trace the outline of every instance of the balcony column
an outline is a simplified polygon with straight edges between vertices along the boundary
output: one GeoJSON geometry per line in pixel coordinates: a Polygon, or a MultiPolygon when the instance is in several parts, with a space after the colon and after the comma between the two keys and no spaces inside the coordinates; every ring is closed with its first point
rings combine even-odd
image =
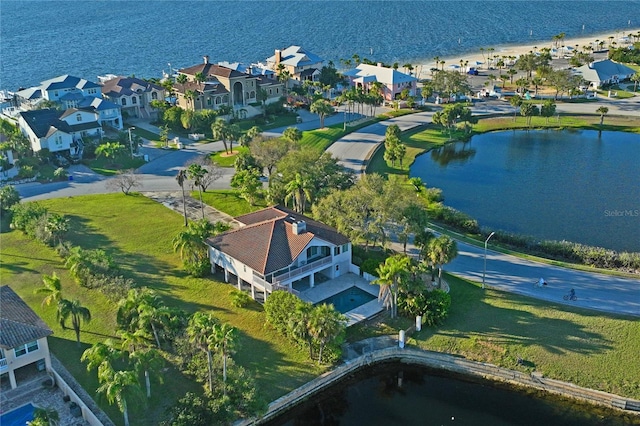
{"type": "Polygon", "coordinates": [[[229,273],[227,268],[225,266],[224,271],[224,279],[226,283],[229,283],[229,273]]]}
{"type": "Polygon", "coordinates": [[[237,286],[238,290],[241,290],[242,288],[242,280],[238,275],[237,280],[237,286]]]}
{"type": "Polygon", "coordinates": [[[311,273],[310,277],[309,275],[310,287],[313,288],[315,283],[314,282],[314,278],[315,274],[313,273],[311,273]]]}
{"type": "Polygon", "coordinates": [[[256,296],[255,298],[255,287],[253,283],[251,283],[251,295],[254,300],[255,300],[256,296]]]}

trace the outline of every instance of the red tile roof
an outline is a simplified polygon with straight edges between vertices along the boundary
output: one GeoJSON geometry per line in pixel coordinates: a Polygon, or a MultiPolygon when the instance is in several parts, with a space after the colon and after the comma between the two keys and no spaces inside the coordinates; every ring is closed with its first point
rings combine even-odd
{"type": "Polygon", "coordinates": [[[207,244],[243,263],[252,269],[265,275],[291,265],[315,237],[336,245],[347,244],[349,240],[335,229],[285,208],[281,206],[275,206],[234,218],[247,226],[208,239],[207,244]],[[306,231],[296,235],[293,230],[293,223],[304,221],[306,225],[306,231]]]}

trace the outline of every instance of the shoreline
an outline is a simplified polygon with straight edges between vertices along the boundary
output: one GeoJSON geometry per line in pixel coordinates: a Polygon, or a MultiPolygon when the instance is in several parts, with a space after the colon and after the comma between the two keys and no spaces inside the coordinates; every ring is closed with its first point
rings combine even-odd
{"type": "MultiPolygon", "coordinates": [[[[444,68],[452,65],[459,66],[461,61],[480,70],[487,70],[488,66],[490,53],[495,57],[517,57],[542,48],[554,49],[554,41],[550,39],[548,40],[539,40],[524,44],[487,45],[487,47],[477,47],[475,52],[470,50],[466,53],[455,56],[451,55],[440,57],[440,61],[445,61],[444,68]],[[492,48],[495,49],[491,52],[487,50],[492,48]]],[[[609,49],[609,41],[615,42],[617,47],[633,45],[633,38],[631,35],[640,33],[640,27],[628,30],[593,34],[586,36],[566,38],[558,42],[559,46],[571,47],[575,49],[576,44],[581,52],[584,46],[590,46],[597,50],[596,41],[604,41],[603,50],[609,49]],[[619,40],[624,36],[629,37],[629,42],[623,42],[619,40]]],[[[430,69],[435,67],[435,63],[433,59],[418,61],[416,68],[421,70],[417,78],[422,78],[430,73],[430,69]]]]}

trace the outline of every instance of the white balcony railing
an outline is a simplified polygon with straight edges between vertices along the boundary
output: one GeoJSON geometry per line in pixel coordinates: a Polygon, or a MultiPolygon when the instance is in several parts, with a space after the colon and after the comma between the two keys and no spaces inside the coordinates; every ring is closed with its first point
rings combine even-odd
{"type": "Polygon", "coordinates": [[[6,358],[1,358],[0,361],[0,371],[4,371],[8,369],[7,361],[6,358]]]}
{"type": "Polygon", "coordinates": [[[317,268],[332,263],[332,257],[328,256],[300,267],[280,274],[274,274],[273,282],[277,281],[280,282],[293,279],[298,277],[308,272],[317,268]]]}

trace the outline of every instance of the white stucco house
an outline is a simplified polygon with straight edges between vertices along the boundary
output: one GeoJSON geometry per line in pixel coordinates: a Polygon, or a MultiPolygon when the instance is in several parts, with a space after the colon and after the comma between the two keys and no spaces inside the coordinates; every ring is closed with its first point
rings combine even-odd
{"type": "Polygon", "coordinates": [[[300,83],[306,80],[313,81],[317,81],[324,63],[324,59],[300,46],[293,45],[281,50],[279,49],[275,50],[273,55],[266,59],[266,66],[274,71],[278,74],[280,68],[289,72],[291,77],[291,81],[300,83]]]}
{"type": "Polygon", "coordinates": [[[635,70],[621,63],[615,62],[606,58],[605,60],[597,61],[584,65],[575,69],[574,73],[582,76],[589,84],[590,88],[596,89],[608,84],[616,84],[622,81],[630,79],[636,72],[635,70]]]}
{"type": "Polygon", "coordinates": [[[54,333],[42,320],[8,285],[0,286],[0,374],[8,376],[11,388],[15,389],[18,385],[15,372],[23,367],[33,364],[40,370],[52,371],[52,369],[47,337],[54,333]]]}
{"type": "Polygon", "coordinates": [[[83,137],[99,137],[102,133],[102,127],[98,120],[99,116],[96,112],[72,108],[65,111],[53,109],[47,109],[19,112],[18,117],[18,124],[23,134],[29,139],[33,153],[46,148],[52,153],[69,154],[72,158],[81,156],[84,144],[83,137]]]}
{"type": "Polygon", "coordinates": [[[410,96],[416,96],[417,82],[417,78],[399,71],[395,69],[386,67],[379,63],[378,65],[360,64],[355,68],[347,71],[343,74],[348,78],[350,86],[361,88],[367,93],[375,82],[380,83],[381,87],[381,94],[385,101],[392,101],[398,98],[398,97],[403,90],[408,89],[410,96]]]}
{"type": "Polygon", "coordinates": [[[252,213],[234,218],[245,226],[238,229],[224,233],[206,240],[213,272],[222,270],[226,282],[233,282],[241,289],[243,282],[251,286],[252,297],[256,299],[256,290],[263,292],[265,301],[269,294],[278,289],[293,291],[293,283],[304,280],[313,288],[318,278],[333,279],[349,272],[352,248],[349,239],[331,227],[294,212],[282,206],[274,206],[252,213]]]}

